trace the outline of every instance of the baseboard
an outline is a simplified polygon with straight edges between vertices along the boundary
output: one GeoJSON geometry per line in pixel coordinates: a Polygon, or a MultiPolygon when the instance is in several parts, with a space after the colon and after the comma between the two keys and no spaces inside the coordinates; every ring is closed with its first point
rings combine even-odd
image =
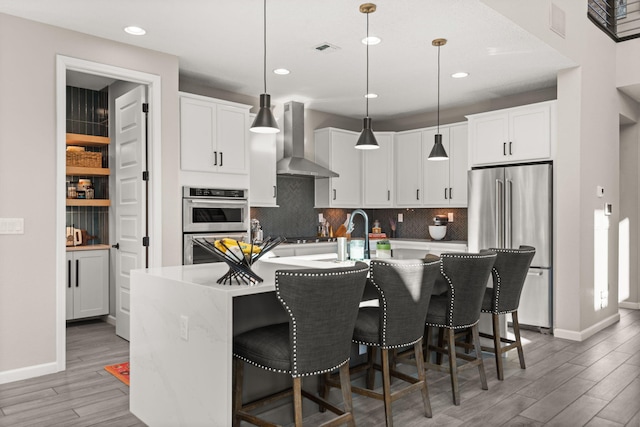
{"type": "Polygon", "coordinates": [[[637,310],[640,310],[640,303],[623,301],[618,303],[618,306],[621,308],[637,310]]]}
{"type": "Polygon", "coordinates": [[[575,341],[583,341],[609,326],[619,321],[620,317],[619,313],[615,313],[615,314],[601,321],[582,331],[574,331],[557,328],[555,328],[553,334],[556,338],[560,338],[575,341]]]}
{"type": "Polygon", "coordinates": [[[47,364],[36,365],[18,369],[0,372],[0,384],[4,384],[16,381],[27,379],[58,372],[57,366],[57,362],[45,363],[47,364]]]}
{"type": "Polygon", "coordinates": [[[111,325],[116,326],[116,320],[115,316],[111,315],[109,315],[104,318],[104,320],[105,322],[111,325]]]}

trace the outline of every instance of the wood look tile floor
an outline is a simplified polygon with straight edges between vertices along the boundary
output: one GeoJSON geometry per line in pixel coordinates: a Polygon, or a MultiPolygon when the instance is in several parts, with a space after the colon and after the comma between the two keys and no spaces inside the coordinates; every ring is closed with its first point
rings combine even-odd
{"type": "MultiPolygon", "coordinates": [[[[424,418],[419,392],[393,403],[394,425],[403,427],[426,426],[625,426],[640,427],[640,311],[620,309],[621,321],[582,342],[567,341],[532,331],[523,331],[527,369],[520,370],[516,351],[509,352],[505,364],[505,381],[497,381],[493,357],[489,355],[484,359],[490,390],[481,390],[477,370],[465,371],[460,379],[462,404],[456,407],[452,403],[448,375],[430,371],[427,376],[433,414],[432,419],[424,418]]],[[[102,321],[74,323],[67,328],[67,371],[8,384],[0,385],[0,426],[14,427],[27,426],[145,426],[142,422],[129,412],[129,388],[102,369],[107,365],[128,360],[128,343],[115,335],[114,327],[102,321]]],[[[354,409],[358,426],[384,426],[384,412],[381,402],[354,395],[354,409]]],[[[305,425],[314,426],[324,421],[328,415],[317,413],[305,417],[305,425]]],[[[339,390],[333,390],[331,397],[339,402],[339,390]]]]}

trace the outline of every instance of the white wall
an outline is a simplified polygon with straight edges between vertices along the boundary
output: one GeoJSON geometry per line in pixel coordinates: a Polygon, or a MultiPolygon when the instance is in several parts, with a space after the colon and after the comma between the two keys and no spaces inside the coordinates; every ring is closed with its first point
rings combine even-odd
{"type": "Polygon", "coordinates": [[[558,78],[558,147],[555,165],[555,246],[554,267],[556,336],[581,340],[618,319],[617,310],[618,235],[617,227],[620,210],[619,183],[618,102],[616,84],[616,45],[612,40],[589,21],[586,15],[587,2],[571,0],[541,0],[533,2],[525,0],[481,0],[579,64],[577,68],[560,72],[558,78]],[[601,284],[595,280],[594,265],[605,257],[606,278],[604,286],[609,286],[609,304],[601,309],[594,306],[594,290],[601,284]],[[602,209],[605,202],[613,204],[613,214],[608,218],[610,226],[604,245],[594,245],[594,239],[597,234],[593,211],[602,209]],[[550,9],[553,3],[566,12],[566,37],[560,36],[549,28],[550,9]],[[596,185],[605,187],[605,198],[596,197],[596,185]]]}
{"type": "Polygon", "coordinates": [[[0,217],[24,217],[26,232],[22,235],[0,235],[0,376],[23,369],[53,364],[56,359],[56,250],[63,244],[56,241],[56,179],[56,54],[64,55],[159,75],[162,80],[162,169],[163,207],[163,264],[178,264],[181,259],[181,229],[180,190],[176,182],[179,166],[178,87],[178,61],[176,57],[105,40],[6,15],[0,15],[0,217]]]}

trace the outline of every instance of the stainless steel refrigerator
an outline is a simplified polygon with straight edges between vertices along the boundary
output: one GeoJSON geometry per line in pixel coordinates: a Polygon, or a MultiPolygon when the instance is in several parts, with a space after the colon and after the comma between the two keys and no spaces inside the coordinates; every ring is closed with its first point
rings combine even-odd
{"type": "Polygon", "coordinates": [[[518,248],[521,244],[536,247],[536,254],[532,262],[521,297],[518,311],[519,323],[539,328],[544,331],[553,327],[552,288],[552,165],[548,163],[517,165],[471,169],[468,173],[469,198],[468,203],[468,244],[470,253],[491,247],[508,248],[518,248]]]}

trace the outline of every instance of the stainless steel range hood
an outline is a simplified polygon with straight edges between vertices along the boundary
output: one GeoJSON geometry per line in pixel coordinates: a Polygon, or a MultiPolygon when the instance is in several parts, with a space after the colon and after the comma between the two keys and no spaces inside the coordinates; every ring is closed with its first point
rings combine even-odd
{"type": "Polygon", "coordinates": [[[277,175],[289,175],[321,178],[332,177],[338,177],[338,174],[324,167],[304,158],[304,104],[297,102],[291,101],[284,104],[284,116],[283,125],[284,131],[283,135],[284,151],[284,155],[283,159],[277,162],[277,175]]]}

